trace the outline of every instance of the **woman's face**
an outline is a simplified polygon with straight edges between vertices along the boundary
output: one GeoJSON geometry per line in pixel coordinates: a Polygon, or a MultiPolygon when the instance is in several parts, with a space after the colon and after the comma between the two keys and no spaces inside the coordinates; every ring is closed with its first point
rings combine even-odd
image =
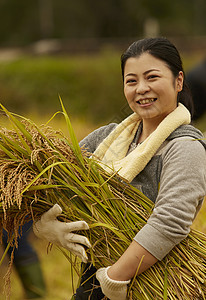
{"type": "Polygon", "coordinates": [[[144,53],[137,57],[131,57],[126,62],[124,72],[124,93],[130,107],[135,112],[144,120],[145,119],[155,120],[159,123],[171,112],[177,107],[177,93],[182,90],[183,82],[183,72],[179,72],[178,78],[174,78],[173,74],[164,61],[156,58],[148,53],[144,53]]]}

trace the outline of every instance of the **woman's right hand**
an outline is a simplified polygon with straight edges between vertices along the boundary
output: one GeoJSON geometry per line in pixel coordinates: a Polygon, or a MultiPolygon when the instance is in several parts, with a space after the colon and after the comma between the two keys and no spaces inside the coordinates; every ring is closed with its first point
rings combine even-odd
{"type": "Polygon", "coordinates": [[[40,220],[33,224],[33,230],[36,236],[39,238],[47,240],[47,241],[57,245],[63,247],[79,257],[83,262],[87,262],[88,258],[84,246],[91,248],[91,245],[88,239],[84,236],[72,233],[73,231],[80,230],[85,230],[90,229],[88,225],[85,221],[69,222],[62,222],[56,219],[62,212],[62,208],[57,204],[56,204],[41,216],[40,220]]]}

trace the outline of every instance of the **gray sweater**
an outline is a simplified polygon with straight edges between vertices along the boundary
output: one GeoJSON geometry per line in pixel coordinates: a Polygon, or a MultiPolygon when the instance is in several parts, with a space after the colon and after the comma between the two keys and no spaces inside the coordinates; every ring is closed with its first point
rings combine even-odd
{"type": "MultiPolygon", "coordinates": [[[[202,204],[206,191],[206,144],[200,131],[191,125],[182,125],[173,132],[161,146],[143,170],[134,179],[131,183],[155,203],[155,207],[147,223],[137,234],[134,239],[159,260],[162,260],[165,255],[177,244],[187,236],[190,230],[190,227],[202,204]]],[[[85,146],[89,152],[93,153],[97,147],[117,125],[113,123],[96,129],[80,142],[80,146],[85,146]]],[[[141,132],[141,126],[140,126],[135,137],[133,143],[137,141],[141,132]]]]}

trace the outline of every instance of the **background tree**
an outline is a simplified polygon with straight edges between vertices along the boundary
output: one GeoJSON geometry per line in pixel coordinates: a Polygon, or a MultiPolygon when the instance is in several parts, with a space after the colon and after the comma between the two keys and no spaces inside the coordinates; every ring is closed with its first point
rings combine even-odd
{"type": "Polygon", "coordinates": [[[13,45],[25,45],[43,38],[59,38],[63,39],[78,38],[124,38],[140,36],[144,34],[144,25],[147,19],[152,18],[158,21],[161,35],[179,36],[196,35],[206,35],[206,1],[202,0],[155,0],[106,0],[102,1],[86,0],[40,0],[36,1],[20,0],[0,0],[0,17],[1,21],[0,34],[0,45],[4,46],[13,45]]]}

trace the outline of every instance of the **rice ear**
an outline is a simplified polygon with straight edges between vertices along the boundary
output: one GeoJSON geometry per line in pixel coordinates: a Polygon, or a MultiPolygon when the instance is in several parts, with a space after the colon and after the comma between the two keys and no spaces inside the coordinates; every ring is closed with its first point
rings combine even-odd
{"type": "Polygon", "coordinates": [[[62,110],[67,126],[71,140],[72,144],[72,148],[75,154],[77,159],[83,164],[83,162],[82,153],[78,142],[76,136],[72,127],[70,119],[63,104],[61,97],[59,95],[59,99],[61,104],[62,110]]]}

